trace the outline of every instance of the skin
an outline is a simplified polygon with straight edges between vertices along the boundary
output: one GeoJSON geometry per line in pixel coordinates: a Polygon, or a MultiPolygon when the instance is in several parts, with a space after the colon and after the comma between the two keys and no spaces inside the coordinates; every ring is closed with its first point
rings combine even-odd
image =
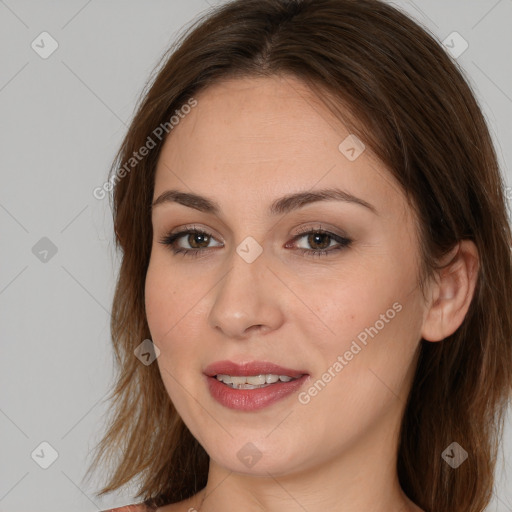
{"type": "Polygon", "coordinates": [[[337,147],[350,133],[296,77],[283,77],[234,79],[211,86],[196,96],[198,105],[173,129],[161,152],[156,172],[154,198],[171,188],[207,196],[220,204],[220,214],[204,213],[177,203],[164,203],[152,208],[154,237],[145,288],[147,317],[153,341],[161,351],[157,361],[164,384],[182,419],[210,456],[208,486],[188,500],[159,508],[159,512],[187,511],[192,507],[202,512],[235,511],[316,511],[374,512],[421,511],[400,489],[396,472],[397,437],[406,399],[413,378],[420,340],[439,341],[456,330],[467,312],[474,289],[479,256],[473,243],[464,241],[453,264],[428,285],[426,299],[418,287],[419,248],[412,210],[388,170],[367,149],[351,162],[337,147]],[[300,403],[296,393],[256,412],[230,410],[212,399],[201,374],[211,362],[228,359],[238,362],[265,360],[291,368],[306,369],[311,379],[300,391],[308,390],[349,347],[358,334],[376,323],[396,302],[403,307],[325,387],[306,404],[300,403]],[[268,215],[270,202],[288,193],[338,187],[372,204],[379,214],[355,203],[336,201],[317,202],[275,218],[268,215]],[[299,249],[335,248],[335,239],[294,239],[300,227],[318,228],[320,223],[325,230],[352,238],[351,246],[321,257],[305,257],[299,249]],[[159,239],[190,223],[212,234],[206,241],[185,235],[177,243],[182,249],[207,248],[199,258],[174,253],[159,239]],[[248,235],[254,238],[264,250],[256,260],[248,264],[235,250],[248,235]],[[263,455],[250,469],[239,460],[237,452],[250,441],[263,455]]]}

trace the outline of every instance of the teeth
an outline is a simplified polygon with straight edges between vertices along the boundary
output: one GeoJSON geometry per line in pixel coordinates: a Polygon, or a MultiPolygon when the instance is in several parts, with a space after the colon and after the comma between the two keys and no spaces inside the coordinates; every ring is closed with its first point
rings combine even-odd
{"type": "Polygon", "coordinates": [[[241,384],[244,384],[245,382],[242,381],[246,380],[246,384],[247,383],[253,385],[258,385],[265,384],[266,382],[266,376],[264,375],[256,375],[258,376],[240,377],[238,379],[241,384]]]}
{"type": "Polygon", "coordinates": [[[263,387],[278,382],[276,381],[288,382],[295,379],[286,375],[264,374],[253,376],[232,376],[221,374],[217,374],[216,379],[228,385],[233,388],[254,389],[258,387],[263,387]]]}

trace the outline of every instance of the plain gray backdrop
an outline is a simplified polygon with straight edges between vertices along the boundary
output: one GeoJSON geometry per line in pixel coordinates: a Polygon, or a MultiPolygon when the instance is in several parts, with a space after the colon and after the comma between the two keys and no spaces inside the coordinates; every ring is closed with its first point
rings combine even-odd
{"type": "MultiPolygon", "coordinates": [[[[1,171],[0,208],[2,255],[0,270],[1,368],[0,395],[0,512],[88,512],[132,503],[135,489],[131,486],[100,501],[92,495],[95,489],[82,483],[92,447],[99,439],[107,406],[102,401],[111,388],[113,380],[109,326],[111,302],[119,260],[114,251],[111,215],[108,199],[96,200],[91,191],[105,182],[109,166],[131,120],[138,95],[158,59],[183,27],[217,2],[213,0],[106,1],[92,0],[54,1],[0,0],[0,35],[2,62],[0,70],[0,145],[1,171]]],[[[461,65],[486,115],[508,185],[512,185],[512,61],[512,0],[450,0],[406,1],[395,2],[443,42],[457,31],[453,45],[461,54],[453,58],[461,65]]],[[[498,470],[496,490],[489,511],[512,512],[512,426],[509,414],[498,470]]],[[[98,474],[97,489],[103,484],[98,474]]]]}

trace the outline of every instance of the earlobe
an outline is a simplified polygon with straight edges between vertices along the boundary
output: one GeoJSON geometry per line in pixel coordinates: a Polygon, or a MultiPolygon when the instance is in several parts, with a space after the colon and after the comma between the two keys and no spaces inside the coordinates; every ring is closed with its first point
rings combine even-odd
{"type": "Polygon", "coordinates": [[[455,332],[463,322],[473,298],[478,276],[479,264],[478,248],[471,240],[463,240],[444,258],[446,266],[437,272],[436,281],[431,287],[431,298],[430,303],[426,305],[427,309],[422,328],[422,338],[432,342],[441,341],[455,332]]]}

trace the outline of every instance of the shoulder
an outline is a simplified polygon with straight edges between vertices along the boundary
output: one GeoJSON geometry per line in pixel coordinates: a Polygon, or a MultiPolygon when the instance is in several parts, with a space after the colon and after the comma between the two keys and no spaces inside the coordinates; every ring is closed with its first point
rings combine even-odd
{"type": "Polygon", "coordinates": [[[149,507],[144,504],[130,504],[132,505],[128,505],[117,508],[105,510],[99,512],[153,512],[154,509],[149,508],[149,507]]]}

